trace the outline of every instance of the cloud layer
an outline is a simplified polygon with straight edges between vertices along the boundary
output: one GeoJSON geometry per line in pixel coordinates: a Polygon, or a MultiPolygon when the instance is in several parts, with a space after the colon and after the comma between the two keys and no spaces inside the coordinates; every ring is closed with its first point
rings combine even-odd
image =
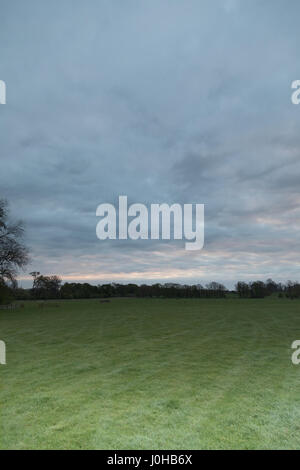
{"type": "Polygon", "coordinates": [[[298,270],[300,214],[299,175],[300,171],[299,144],[300,107],[291,104],[291,81],[300,78],[299,61],[299,1],[290,0],[288,8],[284,0],[199,2],[195,0],[111,1],[106,0],[83,2],[64,1],[42,2],[29,0],[15,4],[6,2],[1,11],[0,50],[0,78],[7,84],[7,104],[0,107],[1,153],[0,196],[9,199],[14,217],[23,219],[27,226],[27,240],[32,252],[31,270],[60,275],[67,280],[155,282],[168,279],[184,282],[222,281],[231,286],[236,279],[272,278],[280,280],[300,278],[298,270]],[[127,194],[131,203],[202,203],[206,204],[205,247],[200,253],[187,253],[180,242],[114,241],[101,242],[96,237],[96,207],[103,202],[115,203],[120,194],[127,194]]]}

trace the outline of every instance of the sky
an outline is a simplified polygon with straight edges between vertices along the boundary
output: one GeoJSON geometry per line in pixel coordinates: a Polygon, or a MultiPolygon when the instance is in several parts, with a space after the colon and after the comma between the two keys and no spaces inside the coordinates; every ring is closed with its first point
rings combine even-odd
{"type": "Polygon", "coordinates": [[[291,82],[300,78],[299,53],[300,33],[299,26],[300,2],[294,0],[228,0],[203,1],[195,0],[89,0],[85,2],[73,0],[11,2],[0,0],[0,79],[5,81],[7,89],[7,105],[0,105],[0,197],[9,200],[12,219],[23,219],[26,227],[26,242],[31,252],[31,263],[19,277],[22,286],[30,285],[29,271],[60,275],[64,281],[93,283],[120,282],[150,283],[155,282],[204,283],[215,280],[231,288],[236,281],[273,278],[278,281],[299,280],[300,226],[300,107],[291,103],[291,82]],[[96,236],[96,207],[102,203],[117,204],[118,195],[127,195],[129,203],[194,203],[205,204],[205,243],[202,251],[185,251],[183,241],[139,240],[99,240],[96,236]]]}

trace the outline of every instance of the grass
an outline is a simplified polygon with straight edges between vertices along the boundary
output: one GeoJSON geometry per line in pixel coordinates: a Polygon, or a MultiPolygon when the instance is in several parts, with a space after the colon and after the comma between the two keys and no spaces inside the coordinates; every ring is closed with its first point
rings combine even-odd
{"type": "Polygon", "coordinates": [[[34,303],[26,303],[24,310],[0,311],[0,338],[7,344],[7,366],[0,366],[0,449],[261,449],[295,449],[300,447],[300,367],[291,364],[291,342],[300,338],[300,302],[268,298],[263,300],[200,300],[116,299],[104,305],[98,301],[60,301],[58,309],[50,306],[41,309],[34,303]]]}

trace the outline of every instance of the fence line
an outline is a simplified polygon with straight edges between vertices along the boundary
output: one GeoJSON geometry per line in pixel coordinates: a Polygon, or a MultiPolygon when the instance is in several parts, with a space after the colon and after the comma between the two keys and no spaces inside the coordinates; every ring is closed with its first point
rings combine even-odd
{"type": "Polygon", "coordinates": [[[0,305],[0,310],[15,309],[20,307],[20,305],[16,304],[9,304],[7,305],[0,305]]]}

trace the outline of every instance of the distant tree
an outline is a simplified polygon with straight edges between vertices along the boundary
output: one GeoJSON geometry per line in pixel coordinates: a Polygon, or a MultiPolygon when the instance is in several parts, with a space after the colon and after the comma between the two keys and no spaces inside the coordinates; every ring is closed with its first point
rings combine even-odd
{"type": "Polygon", "coordinates": [[[261,281],[255,281],[250,284],[251,296],[253,298],[264,298],[268,293],[265,283],[261,281]]]}
{"type": "Polygon", "coordinates": [[[40,272],[34,271],[29,274],[33,277],[34,281],[40,274],[40,272]]]}
{"type": "Polygon", "coordinates": [[[250,296],[250,289],[249,285],[245,282],[243,282],[239,281],[236,285],[235,287],[237,292],[238,292],[240,298],[249,298],[250,296]]]}
{"type": "Polygon", "coordinates": [[[224,285],[214,281],[207,284],[206,283],[206,288],[210,290],[221,291],[226,291],[226,287],[224,285]]]}
{"type": "Polygon", "coordinates": [[[266,288],[267,290],[269,295],[274,294],[272,293],[279,292],[281,290],[281,286],[271,279],[267,279],[266,284],[266,288]]]}
{"type": "Polygon", "coordinates": [[[300,284],[297,282],[288,281],[286,285],[285,290],[286,297],[291,299],[292,300],[300,297],[300,284]]]}
{"type": "Polygon", "coordinates": [[[44,276],[37,272],[30,273],[33,277],[33,284],[32,293],[34,298],[39,299],[54,299],[60,297],[60,290],[62,281],[57,275],[51,276],[44,276]]]}
{"type": "Polygon", "coordinates": [[[23,242],[24,228],[22,222],[13,223],[9,220],[8,205],[7,200],[0,199],[0,281],[3,286],[7,286],[16,287],[16,278],[18,271],[26,266],[29,261],[28,251],[23,242]]]}
{"type": "Polygon", "coordinates": [[[31,291],[30,289],[20,288],[22,287],[18,287],[15,289],[13,289],[13,296],[15,300],[32,300],[31,291]]]}
{"type": "Polygon", "coordinates": [[[60,294],[63,299],[72,299],[76,298],[75,294],[74,284],[70,283],[65,283],[61,288],[60,294]]]}
{"type": "Polygon", "coordinates": [[[13,289],[6,284],[1,278],[0,280],[0,305],[3,304],[7,304],[11,303],[14,298],[13,293],[13,289]]]}

